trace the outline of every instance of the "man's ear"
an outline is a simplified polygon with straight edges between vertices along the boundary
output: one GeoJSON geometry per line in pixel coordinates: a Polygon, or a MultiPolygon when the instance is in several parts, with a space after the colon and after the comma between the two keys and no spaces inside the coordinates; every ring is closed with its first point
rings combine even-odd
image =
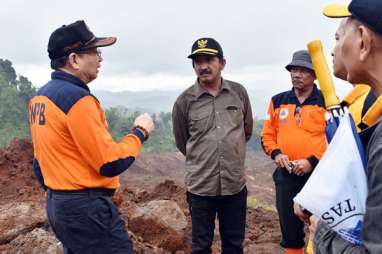
{"type": "Polygon", "coordinates": [[[222,65],[222,71],[225,67],[226,63],[226,59],[225,58],[221,58],[220,61],[222,65]]]}
{"type": "Polygon", "coordinates": [[[68,57],[68,63],[70,67],[71,68],[75,70],[78,70],[79,68],[79,57],[78,55],[74,53],[70,53],[68,57]]]}
{"type": "Polygon", "coordinates": [[[375,39],[377,39],[373,37],[375,36],[371,30],[366,27],[362,25],[361,24],[358,28],[358,32],[360,37],[359,54],[359,59],[361,62],[365,62],[365,61],[370,54],[371,52],[373,41],[375,39]]]}

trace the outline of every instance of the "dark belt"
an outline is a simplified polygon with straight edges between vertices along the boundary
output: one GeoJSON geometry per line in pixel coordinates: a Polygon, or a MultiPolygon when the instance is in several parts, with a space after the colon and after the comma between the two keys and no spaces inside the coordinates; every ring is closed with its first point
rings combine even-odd
{"type": "Polygon", "coordinates": [[[54,194],[61,195],[80,195],[99,196],[108,196],[110,197],[114,195],[115,191],[115,189],[99,188],[86,188],[88,189],[74,190],[53,190],[51,189],[47,190],[54,194]]]}

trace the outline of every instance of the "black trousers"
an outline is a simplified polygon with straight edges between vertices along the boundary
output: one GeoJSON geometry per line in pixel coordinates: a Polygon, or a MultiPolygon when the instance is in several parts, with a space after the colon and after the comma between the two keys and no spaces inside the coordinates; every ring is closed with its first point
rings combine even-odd
{"type": "Polygon", "coordinates": [[[207,254],[211,253],[211,246],[213,241],[216,215],[218,216],[222,247],[222,254],[243,254],[243,243],[245,235],[246,210],[247,206],[247,190],[245,186],[240,192],[234,195],[220,196],[203,196],[197,195],[187,192],[187,200],[189,204],[192,223],[192,254],[207,254]]]}
{"type": "Polygon", "coordinates": [[[58,193],[48,190],[47,192],[46,205],[47,213],[49,222],[57,238],[62,242],[65,254],[103,254],[107,253],[114,254],[133,254],[132,243],[125,228],[125,224],[120,215],[119,211],[112,201],[111,197],[102,192],[96,191],[92,191],[76,193],[75,192],[65,193],[58,193]]]}
{"type": "Polygon", "coordinates": [[[273,174],[273,179],[275,183],[276,195],[276,206],[279,217],[280,224],[282,236],[281,240],[280,245],[285,248],[303,248],[305,244],[304,240],[305,236],[304,229],[304,223],[294,214],[293,205],[293,199],[301,190],[308,179],[310,175],[298,176],[294,174],[290,174],[283,168],[277,168],[273,174]]]}

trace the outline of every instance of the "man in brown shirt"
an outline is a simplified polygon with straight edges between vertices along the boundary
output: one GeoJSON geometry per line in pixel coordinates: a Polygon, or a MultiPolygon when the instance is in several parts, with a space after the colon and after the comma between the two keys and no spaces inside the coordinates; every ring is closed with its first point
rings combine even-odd
{"type": "Polygon", "coordinates": [[[221,47],[217,41],[211,38],[201,38],[193,44],[190,57],[197,77],[196,83],[184,91],[175,102],[172,115],[175,139],[177,147],[186,157],[186,174],[185,181],[187,189],[187,199],[189,204],[192,221],[192,254],[203,253],[211,253],[211,246],[213,239],[216,213],[218,215],[220,232],[222,243],[222,253],[243,253],[243,245],[245,226],[247,189],[246,191],[244,166],[246,143],[251,137],[253,125],[252,111],[247,93],[244,87],[237,83],[223,79],[221,73],[225,66],[226,61],[221,47]]]}

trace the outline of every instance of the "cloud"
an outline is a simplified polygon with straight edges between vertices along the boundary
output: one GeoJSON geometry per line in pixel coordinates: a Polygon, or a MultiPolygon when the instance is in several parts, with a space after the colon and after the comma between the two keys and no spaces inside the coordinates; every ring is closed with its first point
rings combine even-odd
{"type": "Polygon", "coordinates": [[[222,46],[227,60],[227,66],[223,73],[224,77],[242,83],[250,90],[254,90],[266,97],[290,88],[289,75],[283,68],[295,50],[306,48],[306,44],[313,39],[321,39],[328,55],[334,43],[334,33],[338,22],[325,18],[320,11],[330,0],[307,1],[303,0],[279,0],[257,1],[250,0],[232,1],[210,1],[196,0],[189,2],[172,0],[150,1],[115,0],[107,2],[101,0],[85,1],[68,0],[64,3],[47,0],[31,1],[23,0],[2,0],[0,11],[0,21],[3,38],[0,50],[0,57],[10,59],[13,63],[17,72],[29,78],[37,87],[49,81],[50,74],[49,61],[46,50],[48,39],[52,31],[63,24],[68,24],[76,20],[84,19],[95,34],[99,36],[113,35],[119,38],[115,45],[103,49],[104,60],[98,79],[91,84],[91,89],[116,91],[125,90],[181,90],[192,84],[195,79],[190,60],[186,58],[190,51],[192,43],[198,38],[207,36],[216,38],[222,46]]]}
{"type": "Polygon", "coordinates": [[[21,0],[3,0],[0,16],[3,38],[0,56],[20,65],[35,64],[44,64],[48,62],[46,48],[49,36],[55,28],[79,19],[85,19],[92,31],[98,36],[113,35],[118,37],[117,43],[111,47],[104,49],[105,59],[112,62],[111,74],[121,75],[127,70],[145,75],[152,75],[159,72],[172,72],[184,75],[189,71],[189,63],[186,58],[194,41],[199,37],[208,36],[216,38],[222,45],[227,58],[234,69],[247,66],[268,65],[284,61],[297,49],[306,47],[306,42],[320,37],[329,52],[334,42],[334,33],[337,23],[324,17],[321,13],[322,6],[331,1],[322,0],[318,1],[290,0],[278,1],[276,0],[260,1],[243,0],[239,2],[229,1],[209,1],[195,0],[191,3],[173,0],[154,1],[144,0],[140,1],[120,0],[105,2],[100,0],[86,1],[67,0],[64,4],[48,0],[31,1],[21,0]]]}

